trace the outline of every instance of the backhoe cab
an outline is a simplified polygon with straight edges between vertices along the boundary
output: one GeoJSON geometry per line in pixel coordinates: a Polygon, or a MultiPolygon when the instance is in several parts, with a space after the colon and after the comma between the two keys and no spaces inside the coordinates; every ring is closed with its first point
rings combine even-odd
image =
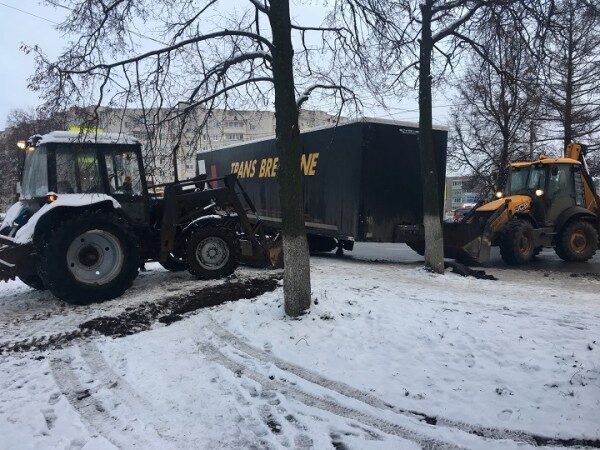
{"type": "Polygon", "coordinates": [[[526,264],[545,247],[554,247],[557,255],[565,261],[585,261],[593,257],[599,246],[600,212],[600,203],[585,161],[585,147],[579,144],[569,144],[563,158],[540,157],[537,161],[512,163],[509,168],[509,176],[506,191],[496,193],[497,200],[475,207],[459,224],[444,224],[445,254],[449,257],[469,262],[483,263],[489,259],[491,246],[499,246],[502,258],[509,265],[526,264]]]}

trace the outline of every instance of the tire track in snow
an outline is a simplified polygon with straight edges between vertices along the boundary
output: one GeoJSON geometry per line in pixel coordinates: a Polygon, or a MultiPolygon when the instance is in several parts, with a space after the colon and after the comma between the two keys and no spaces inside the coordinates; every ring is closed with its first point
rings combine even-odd
{"type": "MultiPolygon", "coordinates": [[[[158,435],[155,430],[138,420],[125,419],[114,414],[105,405],[94,393],[94,388],[86,388],[81,382],[71,365],[74,358],[72,354],[65,352],[59,357],[53,358],[50,362],[51,371],[57,385],[89,430],[101,435],[118,448],[164,449],[173,448],[168,442],[162,441],[157,435],[157,439],[148,439],[147,436],[153,431],[158,435]]],[[[121,402],[115,401],[112,405],[116,406],[121,402]]]]}
{"type": "Polygon", "coordinates": [[[331,399],[326,399],[306,392],[298,388],[277,380],[271,380],[267,377],[227,357],[213,345],[208,343],[204,343],[200,345],[201,351],[211,360],[221,365],[236,374],[242,374],[258,383],[266,390],[276,390],[286,397],[293,399],[308,406],[329,412],[335,415],[359,422],[366,426],[374,428],[386,434],[393,435],[413,442],[428,450],[443,449],[460,449],[464,447],[426,436],[411,429],[369,414],[340,404],[331,399]]]}
{"type": "Polygon", "coordinates": [[[270,363],[283,371],[291,373],[298,377],[347,397],[354,399],[376,408],[394,412],[401,415],[420,420],[432,425],[455,429],[486,438],[497,440],[509,440],[534,446],[546,446],[565,447],[586,446],[600,449],[600,441],[591,439],[566,438],[552,438],[522,431],[502,428],[488,427],[426,414],[421,412],[399,408],[369,393],[353,387],[345,383],[329,379],[305,368],[288,362],[273,355],[267,353],[250,345],[224,328],[211,317],[208,327],[219,338],[238,350],[265,363],[270,363]]]}
{"type": "Polygon", "coordinates": [[[180,442],[180,440],[169,434],[168,428],[160,424],[162,419],[154,413],[154,409],[150,402],[143,397],[120,375],[113,370],[108,364],[95,342],[90,341],[79,346],[80,354],[91,370],[96,380],[100,382],[103,387],[110,389],[127,408],[131,411],[143,411],[150,422],[144,420],[145,423],[151,425],[152,427],[160,437],[168,442],[172,442],[177,448],[189,448],[192,444],[188,442],[180,442]]]}

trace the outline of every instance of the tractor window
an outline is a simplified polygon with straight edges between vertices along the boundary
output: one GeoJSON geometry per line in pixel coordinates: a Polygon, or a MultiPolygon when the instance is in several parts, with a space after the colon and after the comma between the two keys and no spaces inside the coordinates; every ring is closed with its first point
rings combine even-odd
{"type": "Polygon", "coordinates": [[[562,195],[570,195],[572,191],[570,183],[571,183],[571,175],[570,166],[565,164],[561,164],[557,165],[553,165],[550,170],[547,195],[550,200],[556,199],[562,195]]]}
{"type": "Polygon", "coordinates": [[[120,194],[124,195],[137,196],[142,194],[142,188],[137,156],[135,152],[128,150],[116,150],[118,151],[107,152],[105,156],[111,194],[120,194]]]}
{"type": "Polygon", "coordinates": [[[47,152],[46,147],[42,145],[27,153],[25,159],[22,184],[22,194],[24,198],[28,199],[45,196],[48,192],[48,180],[47,157],[47,152]]]}
{"type": "Polygon", "coordinates": [[[574,178],[575,190],[575,194],[576,204],[579,206],[585,207],[585,197],[582,177],[580,167],[573,167],[574,178]]]}
{"type": "Polygon", "coordinates": [[[72,145],[57,149],[56,156],[56,185],[57,193],[97,193],[104,192],[100,176],[96,152],[92,150],[77,151],[72,145]]]}
{"type": "Polygon", "coordinates": [[[509,193],[512,195],[522,193],[528,193],[539,188],[543,188],[545,184],[546,174],[545,170],[540,164],[535,166],[517,167],[513,167],[511,171],[510,186],[509,193]]]}

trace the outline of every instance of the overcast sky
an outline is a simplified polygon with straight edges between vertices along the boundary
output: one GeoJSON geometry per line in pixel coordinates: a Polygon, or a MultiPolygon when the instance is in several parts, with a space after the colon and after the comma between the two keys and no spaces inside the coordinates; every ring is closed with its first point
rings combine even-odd
{"type": "MultiPolygon", "coordinates": [[[[55,30],[55,25],[64,19],[64,10],[46,6],[35,0],[0,0],[0,77],[0,130],[5,127],[7,113],[14,109],[25,109],[37,107],[40,102],[38,95],[27,88],[28,78],[32,75],[34,68],[33,55],[24,53],[20,48],[22,44],[39,45],[48,56],[57,56],[67,40],[55,30]]],[[[366,107],[364,115],[415,121],[419,115],[416,111],[416,91],[413,96],[409,95],[400,100],[389,101],[390,109],[386,110],[376,107],[366,107]]],[[[436,123],[443,124],[447,123],[448,99],[438,94],[434,100],[434,118],[436,123]]],[[[294,14],[314,18],[322,7],[320,3],[315,1],[312,5],[294,9],[294,14]]]]}

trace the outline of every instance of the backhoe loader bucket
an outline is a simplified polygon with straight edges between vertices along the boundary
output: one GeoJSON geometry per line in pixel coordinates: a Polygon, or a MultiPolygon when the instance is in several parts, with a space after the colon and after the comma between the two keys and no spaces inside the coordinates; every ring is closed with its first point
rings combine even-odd
{"type": "Polygon", "coordinates": [[[242,255],[241,259],[243,263],[252,267],[258,267],[262,268],[269,267],[274,269],[283,268],[283,252],[281,235],[277,234],[276,236],[263,237],[255,242],[248,240],[242,240],[241,245],[242,255]]]}
{"type": "Polygon", "coordinates": [[[503,203],[482,225],[482,215],[475,210],[462,222],[456,223],[444,223],[443,229],[444,239],[444,253],[445,257],[455,259],[461,262],[470,263],[484,263],[488,261],[490,257],[490,251],[494,237],[509,219],[507,204],[503,203]]]}

